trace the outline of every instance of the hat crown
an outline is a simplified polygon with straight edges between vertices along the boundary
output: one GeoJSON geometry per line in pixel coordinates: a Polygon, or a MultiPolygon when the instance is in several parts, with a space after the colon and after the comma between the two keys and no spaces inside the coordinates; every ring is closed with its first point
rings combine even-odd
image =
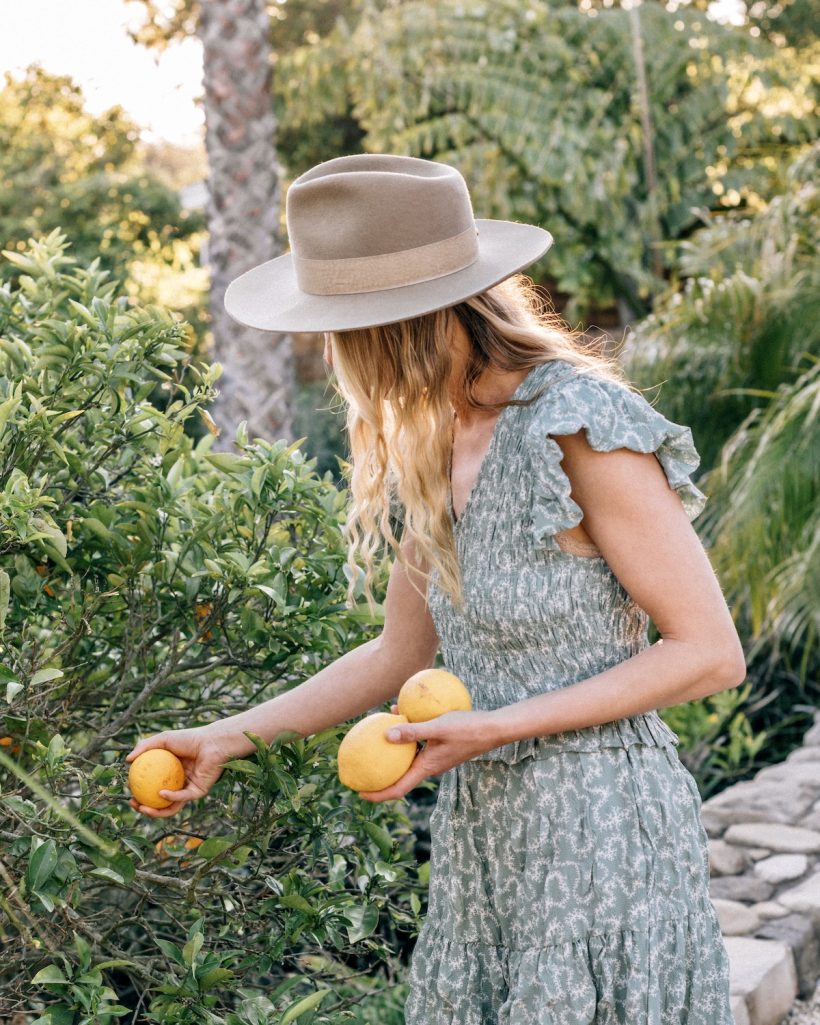
{"type": "Polygon", "coordinates": [[[223,302],[228,313],[240,323],[268,331],[287,332],[342,331],[396,322],[450,306],[489,288],[543,256],[554,240],[547,230],[531,224],[474,217],[467,184],[458,169],[442,162],[396,154],[345,154],[312,167],[293,181],[285,197],[290,250],[246,271],[229,283],[223,302]]]}
{"type": "Polygon", "coordinates": [[[458,170],[446,164],[414,157],[388,154],[355,154],[331,159],[312,168],[293,181],[286,195],[286,215],[291,248],[295,257],[305,260],[331,260],[354,259],[401,252],[449,239],[476,228],[467,184],[458,170]]]}

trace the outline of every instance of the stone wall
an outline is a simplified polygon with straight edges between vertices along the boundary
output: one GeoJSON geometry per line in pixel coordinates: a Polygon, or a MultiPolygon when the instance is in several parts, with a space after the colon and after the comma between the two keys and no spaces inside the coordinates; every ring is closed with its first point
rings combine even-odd
{"type": "Polygon", "coordinates": [[[710,893],[720,920],[731,963],[731,990],[736,1025],[775,1025],[783,1020],[798,997],[807,999],[814,993],[820,974],[820,712],[815,712],[815,724],[785,762],[760,770],[753,779],[737,783],[702,803],[702,819],[708,835],[711,878],[710,893]]]}

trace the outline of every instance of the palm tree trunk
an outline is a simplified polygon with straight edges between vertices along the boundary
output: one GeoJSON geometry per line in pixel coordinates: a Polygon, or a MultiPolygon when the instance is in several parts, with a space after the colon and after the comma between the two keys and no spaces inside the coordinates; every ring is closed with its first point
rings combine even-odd
{"type": "Polygon", "coordinates": [[[633,55],[636,73],[638,102],[642,131],[644,168],[647,198],[648,229],[650,234],[649,251],[650,267],[655,278],[653,292],[657,292],[663,283],[663,262],[662,255],[663,233],[658,211],[653,129],[643,47],[639,7],[641,0],[632,0],[629,9],[633,55]]]}
{"type": "Polygon", "coordinates": [[[231,279],[257,264],[278,256],[284,250],[278,235],[280,207],[279,174],[275,148],[276,126],[271,87],[270,17],[264,0],[207,0],[199,6],[198,33],[203,46],[206,143],[209,168],[208,226],[208,260],[211,272],[210,307],[213,336],[212,358],[225,368],[217,386],[221,390],[211,412],[221,432],[215,448],[231,449],[238,424],[245,419],[250,437],[292,439],[294,373],[291,336],[263,333],[235,323],[222,306],[226,288],[231,279]]]}

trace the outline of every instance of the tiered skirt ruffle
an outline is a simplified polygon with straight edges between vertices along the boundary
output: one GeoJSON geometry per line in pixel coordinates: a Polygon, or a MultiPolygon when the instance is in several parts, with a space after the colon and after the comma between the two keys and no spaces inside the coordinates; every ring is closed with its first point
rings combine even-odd
{"type": "Polygon", "coordinates": [[[444,773],[431,820],[431,868],[428,913],[413,954],[405,1013],[406,1025],[731,1025],[728,956],[709,894],[707,839],[700,817],[701,800],[694,779],[680,761],[674,745],[637,742],[590,751],[564,750],[511,763],[474,759],[444,773]]]}

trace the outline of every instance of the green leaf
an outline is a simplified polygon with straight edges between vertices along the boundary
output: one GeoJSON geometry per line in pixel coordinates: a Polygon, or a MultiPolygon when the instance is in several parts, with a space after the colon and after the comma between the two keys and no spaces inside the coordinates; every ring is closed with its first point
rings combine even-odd
{"type": "Polygon", "coordinates": [[[103,986],[103,979],[101,973],[96,967],[78,976],[75,976],[74,981],[78,986],[85,985],[90,985],[98,988],[103,986]]]}
{"type": "Polygon", "coordinates": [[[10,795],[5,797],[0,798],[0,800],[10,808],[17,814],[26,819],[33,818],[36,813],[36,806],[30,801],[15,795],[10,795]]]}
{"type": "Polygon", "coordinates": [[[109,544],[113,539],[113,535],[100,520],[94,517],[84,517],[80,520],[85,526],[101,540],[109,544]]]}
{"type": "Polygon", "coordinates": [[[290,894],[288,895],[283,895],[278,899],[282,905],[295,910],[299,910],[311,915],[315,913],[314,907],[302,896],[298,894],[290,894]]]}
{"type": "Polygon", "coordinates": [[[393,846],[393,841],[389,833],[383,828],[373,821],[367,820],[364,824],[365,831],[369,837],[376,845],[384,858],[389,858],[392,852],[393,846]]]}
{"type": "Polygon", "coordinates": [[[67,551],[67,540],[61,530],[52,522],[46,520],[41,517],[34,517],[33,522],[37,529],[50,538],[50,546],[58,552],[61,558],[65,558],[67,551]]]}
{"type": "Polygon", "coordinates": [[[206,990],[212,988],[234,977],[234,972],[228,968],[222,967],[216,967],[206,971],[201,975],[197,975],[197,980],[200,990],[206,990]]]}
{"type": "Polygon", "coordinates": [[[9,703],[11,703],[19,692],[23,690],[23,684],[15,681],[10,681],[6,687],[5,700],[9,703]]]}
{"type": "Polygon", "coordinates": [[[255,762],[245,759],[233,759],[222,764],[224,768],[252,775],[258,774],[259,767],[255,762]]]}
{"type": "Polygon", "coordinates": [[[268,472],[268,465],[263,465],[256,468],[252,474],[251,483],[251,492],[257,497],[260,495],[264,481],[268,472]]]}
{"type": "Polygon", "coordinates": [[[259,591],[276,603],[276,605],[281,607],[285,602],[285,598],[278,592],[269,586],[260,584],[256,584],[250,589],[259,591]]]}
{"type": "Polygon", "coordinates": [[[156,943],[166,956],[176,963],[182,966],[185,964],[182,952],[178,945],[170,941],[159,938],[157,938],[156,943]]]}
{"type": "Polygon", "coordinates": [[[86,939],[74,930],[73,931],[75,948],[79,957],[80,965],[81,969],[85,970],[89,967],[91,960],[91,949],[89,944],[86,939]]]}
{"type": "Polygon", "coordinates": [[[58,863],[58,854],[54,840],[49,839],[40,844],[30,857],[29,863],[26,874],[27,882],[30,890],[35,891],[41,888],[44,883],[49,879],[58,863]]]}
{"type": "Polygon", "coordinates": [[[49,913],[53,912],[55,909],[55,903],[50,895],[41,891],[35,890],[31,892],[33,896],[39,899],[49,913]]]}
{"type": "Polygon", "coordinates": [[[46,763],[50,769],[54,768],[57,762],[65,757],[66,749],[64,741],[60,734],[55,734],[50,740],[46,755],[46,763]]]}
{"type": "Polygon", "coordinates": [[[238,473],[248,468],[250,464],[249,458],[230,453],[209,453],[205,456],[205,460],[217,468],[230,473],[238,473]]]}
{"type": "Polygon", "coordinates": [[[101,873],[101,878],[108,878],[115,882],[122,883],[130,883],[135,876],[136,870],[133,860],[126,853],[116,853],[109,855],[99,851],[88,852],[91,859],[100,871],[105,869],[107,873],[101,873]]]}
{"type": "Polygon", "coordinates": [[[45,1014],[35,1020],[31,1025],[74,1025],[75,1019],[75,1015],[73,1010],[63,1004],[55,1004],[48,1008],[45,1014]]]}
{"type": "Polygon", "coordinates": [[[58,424],[74,419],[82,415],[86,410],[78,409],[65,412],[58,415],[54,418],[53,423],[58,424]]]}
{"type": "Polygon", "coordinates": [[[182,950],[182,956],[185,963],[189,966],[193,965],[199,952],[202,947],[205,938],[201,932],[197,932],[193,936],[184,946],[182,950]]]}
{"type": "Polygon", "coordinates": [[[373,904],[366,904],[345,909],[344,914],[345,918],[350,920],[351,925],[346,927],[350,943],[354,943],[372,934],[376,929],[379,918],[378,908],[373,904]]]}
{"type": "Polygon", "coordinates": [[[43,551],[50,560],[57,566],[69,575],[73,575],[73,570],[71,566],[60,552],[52,545],[46,542],[42,541],[40,543],[43,551]]]}
{"type": "Polygon", "coordinates": [[[257,749],[264,757],[266,762],[269,753],[268,744],[259,736],[251,731],[243,731],[244,735],[248,737],[257,749]]]}
{"type": "Polygon", "coordinates": [[[118,884],[125,884],[126,880],[116,871],[109,867],[104,866],[92,869],[88,874],[99,878],[107,879],[118,884]]]}
{"type": "Polygon", "coordinates": [[[378,860],[375,865],[375,870],[378,875],[387,881],[391,882],[396,880],[401,874],[401,870],[397,867],[380,860],[378,860]]]}
{"type": "Polygon", "coordinates": [[[318,1007],[325,996],[331,991],[328,989],[323,989],[315,992],[290,1005],[286,1010],[280,1020],[279,1025],[288,1025],[295,1020],[301,1015],[318,1007]]]}
{"type": "Polygon", "coordinates": [[[39,971],[30,981],[30,985],[40,985],[55,984],[60,985],[69,983],[62,970],[55,965],[48,965],[39,971]]]}
{"type": "Polygon", "coordinates": [[[208,860],[221,854],[234,843],[236,838],[232,835],[228,836],[219,836],[211,837],[207,839],[195,849],[197,855],[208,860]]]}
{"type": "Polygon", "coordinates": [[[31,679],[31,685],[36,685],[63,677],[64,674],[62,670],[55,668],[47,668],[36,671],[31,679]]]}
{"type": "Polygon", "coordinates": [[[293,730],[287,730],[287,729],[279,732],[273,739],[271,743],[274,744],[279,744],[286,743],[292,740],[302,739],[303,735],[297,731],[293,730]]]}
{"type": "Polygon", "coordinates": [[[0,634],[4,630],[6,618],[10,603],[10,579],[5,570],[0,569],[0,634]]]}

